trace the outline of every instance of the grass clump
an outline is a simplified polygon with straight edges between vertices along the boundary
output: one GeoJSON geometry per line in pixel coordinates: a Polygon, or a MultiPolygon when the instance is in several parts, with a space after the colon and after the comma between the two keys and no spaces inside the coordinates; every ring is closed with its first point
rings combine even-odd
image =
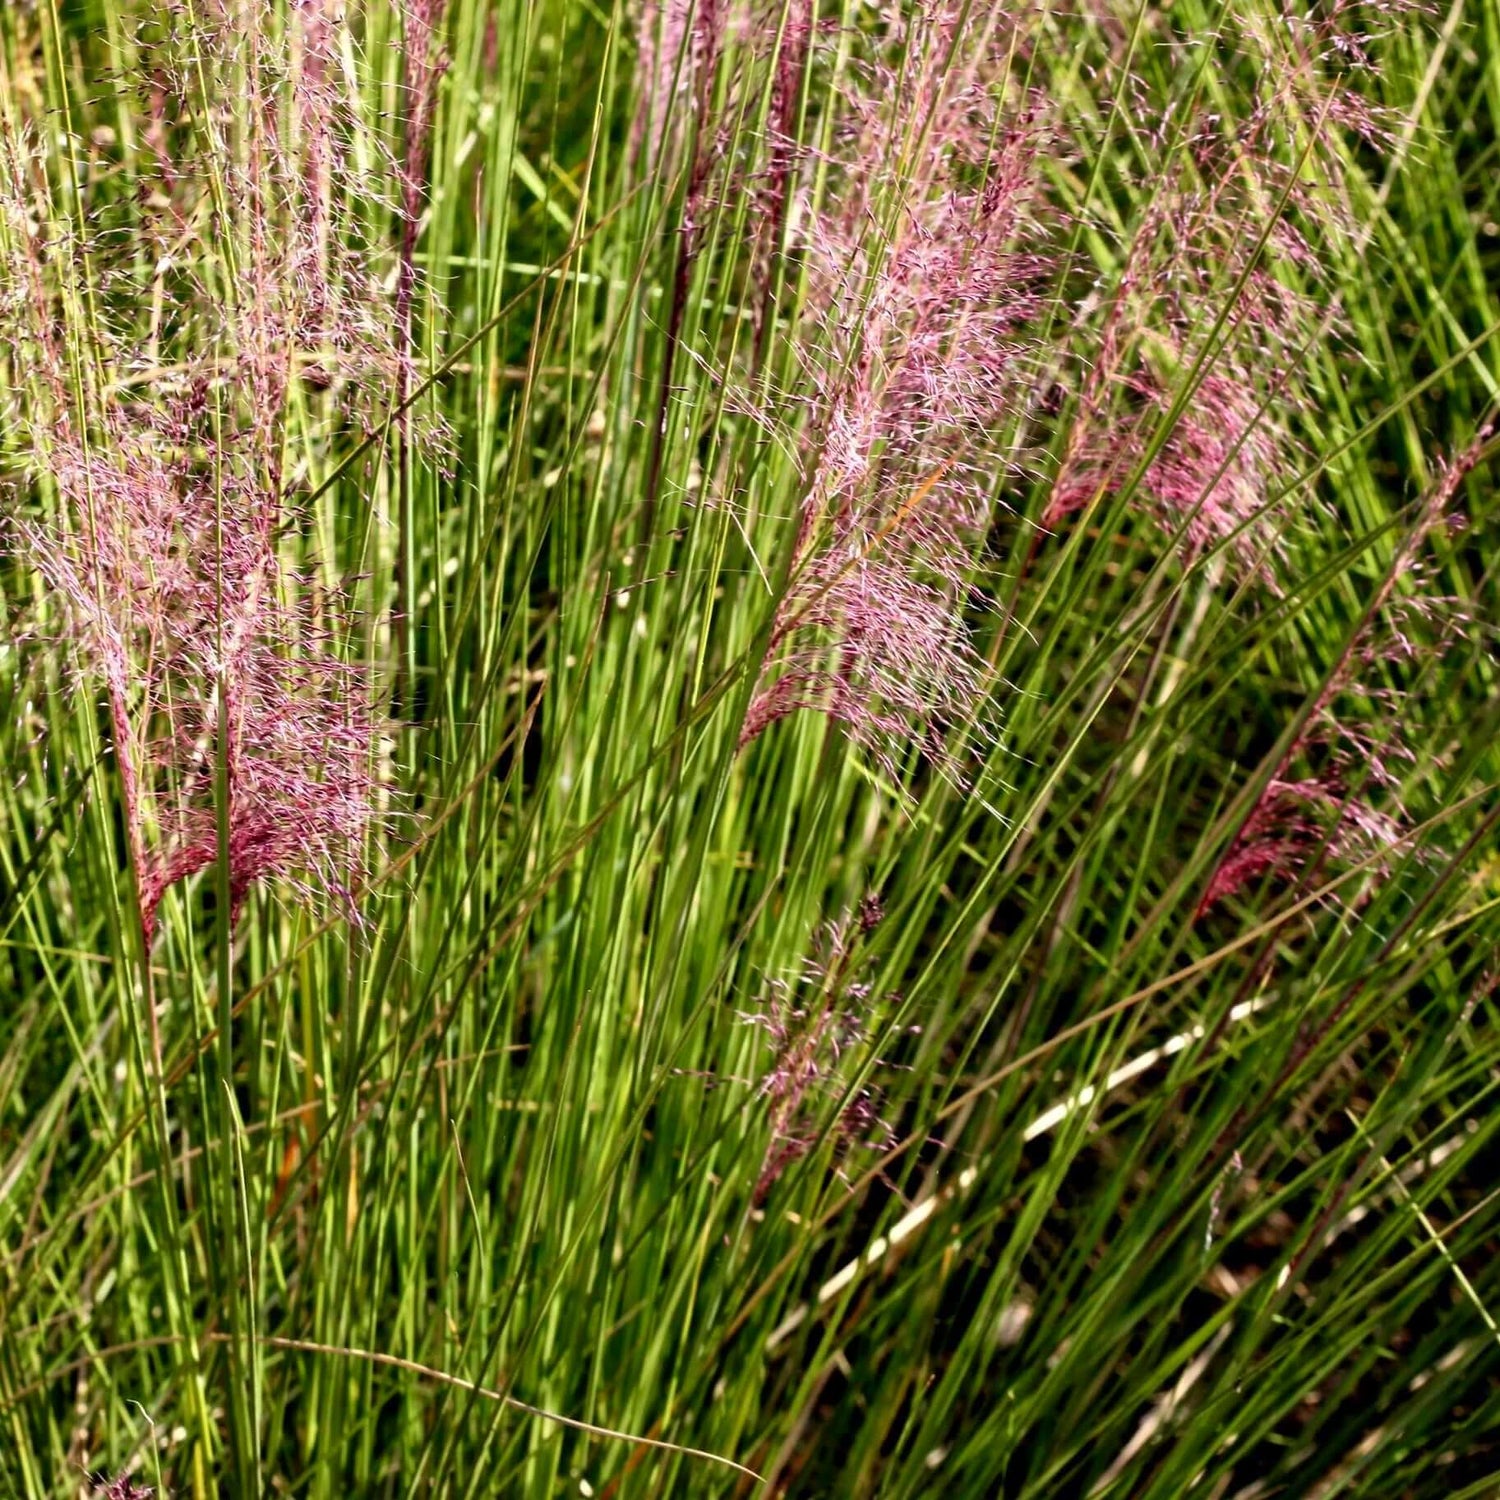
{"type": "Polygon", "coordinates": [[[1497,877],[1495,136],[1500,17],[1483,5],[1020,6],[656,0],[631,9],[517,0],[94,0],[0,15],[0,462],[6,475],[0,868],[0,1489],[18,1495],[527,1495],[1482,1496],[1494,1483],[1500,1339],[1494,1320],[1497,877]]]}

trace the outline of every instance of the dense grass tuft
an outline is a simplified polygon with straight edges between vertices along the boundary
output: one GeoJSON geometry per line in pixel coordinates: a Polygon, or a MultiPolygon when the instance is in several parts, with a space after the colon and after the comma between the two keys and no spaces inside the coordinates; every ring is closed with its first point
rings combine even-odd
{"type": "Polygon", "coordinates": [[[0,1492],[22,1496],[549,1496],[1482,1497],[1500,1474],[1499,1274],[1500,714],[1496,672],[1500,14],[1493,0],[1133,5],[654,0],[606,11],[591,0],[27,0],[0,10],[1,513],[0,1120],[0,1492]]]}

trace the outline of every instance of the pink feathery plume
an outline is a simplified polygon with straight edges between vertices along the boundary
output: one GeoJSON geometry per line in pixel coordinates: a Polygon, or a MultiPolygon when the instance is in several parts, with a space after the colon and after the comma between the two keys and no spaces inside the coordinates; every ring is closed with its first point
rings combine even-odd
{"type": "MultiPolygon", "coordinates": [[[[761,1200],[784,1170],[812,1150],[823,1132],[822,1116],[828,1100],[842,1098],[845,1087],[838,1072],[843,1059],[866,1041],[866,1014],[870,998],[869,985],[853,980],[859,936],[868,934],[880,921],[879,897],[866,897],[855,920],[845,915],[820,929],[814,953],[797,983],[773,982],[759,1010],[740,1018],[762,1031],[773,1055],[757,1089],[770,1114],[771,1136],[754,1195],[761,1200]]],[[[874,1087],[864,1087],[839,1108],[830,1130],[838,1150],[883,1144],[891,1134],[880,1117],[880,1096],[874,1087]]]]}
{"type": "MultiPolygon", "coordinates": [[[[1376,874],[1385,871],[1406,833],[1399,803],[1384,809],[1371,800],[1380,790],[1395,792],[1394,761],[1412,758],[1399,736],[1400,696],[1378,690],[1362,694],[1385,705],[1388,731],[1382,738],[1335,711],[1339,694],[1357,687],[1360,668],[1409,658],[1418,650],[1395,605],[1397,584],[1417,571],[1419,551],[1433,531],[1447,524],[1462,482],[1486,456],[1497,424],[1488,420],[1459,454],[1444,463],[1365,613],[1309,714],[1305,728],[1289,747],[1209,879],[1197,908],[1198,917],[1262,879],[1291,877],[1316,855],[1322,863],[1347,864],[1365,861],[1376,874]],[[1288,768],[1299,756],[1311,756],[1317,767],[1301,777],[1291,777],[1288,768]]],[[[1432,600],[1413,601],[1418,611],[1430,611],[1432,600]]]]}
{"type": "Polygon", "coordinates": [[[426,189],[431,137],[436,110],[438,85],[449,64],[439,35],[447,0],[404,0],[405,35],[403,51],[407,111],[401,169],[403,227],[399,258],[396,309],[398,322],[410,343],[409,332],[416,278],[415,250],[426,189]]]}
{"type": "Polygon", "coordinates": [[[1313,406],[1302,369],[1307,343],[1339,324],[1337,300],[1323,297],[1325,244],[1358,243],[1361,231],[1344,208],[1341,192],[1312,190],[1313,170],[1335,185],[1343,175],[1341,137],[1352,132],[1372,141],[1380,135],[1379,114],[1360,97],[1357,78],[1368,61],[1364,38],[1351,23],[1375,8],[1340,2],[1311,17],[1286,15],[1286,29],[1270,37],[1248,28],[1241,38],[1248,62],[1259,70],[1255,108],[1234,127],[1209,110],[1185,121],[1167,114],[1160,131],[1144,133],[1148,143],[1175,142],[1170,160],[1154,171],[1149,200],[1109,297],[1041,524],[1048,529],[1131,483],[1130,501],[1168,535],[1180,535],[1189,559],[1218,546],[1273,589],[1289,519],[1272,514],[1281,482],[1295,458],[1294,420],[1313,406]],[[1222,319],[1211,346],[1202,341],[1222,319]]]}
{"type": "Polygon", "coordinates": [[[97,1483],[92,1491],[93,1500],[151,1500],[156,1493],[151,1487],[137,1484],[132,1476],[123,1473],[107,1481],[97,1483]]]}
{"type": "Polygon", "coordinates": [[[1255,387],[1228,368],[1228,363],[1203,377],[1186,409],[1176,417],[1157,451],[1146,461],[1147,445],[1157,423],[1164,423],[1173,403],[1172,392],[1149,374],[1130,376],[1121,382],[1132,415],[1086,436],[1071,449],[1069,463],[1056,482],[1042,519],[1050,529],[1140,469],[1137,494],[1164,533],[1181,534],[1189,555],[1198,555],[1223,542],[1245,563],[1275,582],[1268,565],[1277,543],[1263,522],[1273,477],[1285,471],[1286,437],[1255,387]]]}
{"type": "MultiPolygon", "coordinates": [[[[92,329],[101,370],[81,411],[71,396],[64,290],[86,249],[102,283],[130,292],[136,264],[100,246],[41,240],[28,204],[46,185],[39,153],[7,134],[0,208],[13,228],[0,280],[22,337],[29,380],[24,406],[34,478],[47,477],[58,501],[47,521],[18,520],[20,541],[63,607],[82,674],[102,684],[142,928],[149,943],[165,891],[218,859],[217,805],[227,799],[231,917],[255,885],[272,881],[334,897],[353,911],[368,834],[379,821],[377,723],[367,671],[337,648],[347,609],[337,590],[299,576],[282,558],[283,538],[297,523],[283,472],[285,411],[296,380],[335,397],[382,386],[400,364],[388,297],[360,257],[361,238],[347,200],[360,190],[338,140],[353,110],[330,63],[334,21],[315,0],[299,3],[300,53],[286,55],[249,1],[226,11],[212,46],[236,57],[252,104],[244,155],[218,163],[238,215],[233,296],[178,277],[179,341],[170,370],[127,329],[92,329]],[[270,101],[289,83],[295,104],[290,130],[270,101]]],[[[193,159],[173,163],[164,132],[154,146],[179,224],[212,223],[190,200],[213,175],[193,159]]]]}
{"type": "Polygon", "coordinates": [[[1008,462],[990,440],[1034,400],[1037,364],[1034,328],[1050,261],[1033,243],[1040,209],[1038,158],[1046,136],[1033,101],[997,120],[997,86],[984,80],[982,66],[943,66],[961,40],[950,17],[913,21],[918,32],[895,72],[873,69],[868,97],[856,101],[844,169],[851,189],[835,213],[809,217],[805,227],[814,308],[824,327],[828,358],[808,365],[815,396],[816,459],[807,478],[791,585],[778,610],[762,677],[741,730],[742,746],[798,709],[823,712],[893,769],[902,744],[914,742],[947,771],[956,769],[944,747],[952,729],[983,727],[986,672],[970,643],[965,614],[974,598],[968,577],[984,546],[997,483],[1008,462]],[[907,154],[906,195],[885,233],[871,233],[881,206],[870,188],[874,161],[897,163],[907,154]]]}
{"type": "Polygon", "coordinates": [[[664,143],[687,134],[689,123],[696,113],[700,127],[705,126],[703,89],[710,83],[729,19],[727,11],[730,0],[642,0],[636,23],[637,59],[637,103],[630,136],[629,154],[643,172],[653,170],[664,143]]]}

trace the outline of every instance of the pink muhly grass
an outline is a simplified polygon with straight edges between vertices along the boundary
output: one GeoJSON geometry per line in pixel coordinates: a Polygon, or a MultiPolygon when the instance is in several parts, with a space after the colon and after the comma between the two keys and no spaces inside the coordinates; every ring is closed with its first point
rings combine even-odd
{"type": "Polygon", "coordinates": [[[373,811],[372,719],[360,671],[318,642],[318,624],[295,614],[288,600],[299,582],[281,565],[276,552],[277,499],[233,449],[221,426],[209,436],[199,393],[185,401],[175,442],[148,415],[117,407],[84,445],[60,419],[48,435],[47,468],[72,516],[67,530],[25,528],[34,562],[68,609],[84,659],[104,678],[146,933],[166,887],[209,866],[217,856],[214,780],[221,721],[228,797],[230,892],[236,910],[254,882],[271,877],[314,879],[343,896],[373,811]],[[206,472],[174,455],[192,443],[217,444],[218,472],[206,472]]]}
{"type": "MultiPolygon", "coordinates": [[[[416,382],[417,351],[416,294],[418,277],[416,253],[426,192],[431,143],[439,84],[449,64],[440,33],[447,0],[403,0],[403,67],[407,109],[398,175],[401,186],[400,229],[395,306],[399,364],[394,385],[399,535],[410,536],[412,499],[411,470],[413,431],[409,407],[416,382]]],[[[413,609],[411,563],[403,545],[397,559],[395,632],[398,640],[400,665],[395,701],[408,707],[412,698],[410,634],[413,609]]]]}
{"type": "Polygon", "coordinates": [[[1166,422],[1175,397],[1171,388],[1147,371],[1121,378],[1119,400],[1128,410],[1116,410],[1109,424],[1075,442],[1049,499],[1042,523],[1050,529],[1101,494],[1108,494],[1139,468],[1136,495],[1165,534],[1180,532],[1188,556],[1200,555],[1219,543],[1227,544],[1240,560],[1273,582],[1268,564],[1278,545],[1264,522],[1273,478],[1286,472],[1287,439],[1277,417],[1267,412],[1264,400],[1253,384],[1223,366],[1202,376],[1187,408],[1176,416],[1156,452],[1147,458],[1149,440],[1158,425],[1166,422]]]}
{"type": "Polygon", "coordinates": [[[693,20],[698,0],[644,0],[636,22],[638,95],[630,142],[630,155],[641,160],[642,171],[652,170],[681,99],[691,94],[696,67],[693,20]]]}
{"type": "Polygon", "coordinates": [[[659,159],[698,132],[713,133],[707,107],[721,50],[731,25],[739,32],[754,24],[736,0],[641,0],[636,17],[636,107],[630,134],[629,153],[642,173],[655,172],[659,159]]]}
{"type": "Polygon", "coordinates": [[[766,20],[764,30],[777,30],[771,87],[766,125],[766,161],[757,192],[757,213],[760,225],[755,268],[758,295],[757,318],[757,343],[762,359],[767,349],[775,322],[776,267],[783,251],[793,182],[799,162],[798,119],[803,90],[803,78],[817,23],[817,0],[788,0],[783,14],[779,9],[766,20]]]}
{"type": "MultiPolygon", "coordinates": [[[[438,86],[448,66],[440,31],[447,0],[405,0],[403,11],[405,26],[403,57],[407,110],[400,173],[402,196],[402,230],[398,264],[396,315],[407,357],[411,356],[413,303],[417,275],[415,253],[426,189],[431,137],[435,117],[438,86]]],[[[404,380],[397,400],[404,402],[409,377],[404,380]]]]}
{"type": "Polygon", "coordinates": [[[868,96],[852,100],[853,127],[838,165],[841,191],[835,212],[803,215],[812,312],[823,326],[823,356],[809,361],[805,378],[813,390],[814,463],[806,477],[791,581],[773,625],[764,671],[742,727],[743,745],[795,710],[827,714],[892,770],[901,744],[914,739],[944,769],[956,769],[947,745],[953,729],[982,729],[987,695],[984,665],[972,648],[965,612],[976,598],[969,576],[983,551],[997,484],[1011,462],[999,444],[1035,396],[1037,364],[1033,330],[1049,261],[1039,249],[1039,161],[1046,134],[1031,103],[1001,110],[999,80],[986,75],[987,55],[951,65],[964,40],[950,17],[918,17],[899,65],[872,67],[868,96]],[[890,163],[901,186],[898,201],[886,202],[879,167],[890,163]]]}
{"type": "Polygon", "coordinates": [[[92,1489],[93,1500],[151,1500],[156,1492],[149,1486],[136,1483],[133,1477],[128,1474],[123,1473],[106,1481],[96,1481],[92,1489]]]}
{"type": "Polygon", "coordinates": [[[716,181],[742,181],[755,201],[753,271],[757,288],[756,345],[763,355],[774,321],[771,312],[774,276],[790,214],[793,181],[805,154],[797,139],[804,70],[818,25],[816,0],[644,0],[637,15],[636,105],[629,140],[629,157],[643,180],[682,184],[682,209],[677,228],[676,305],[679,309],[700,250],[716,181]],[[757,64],[769,64],[763,133],[765,161],[727,161],[731,119],[738,110],[756,110],[757,64]],[[714,108],[720,70],[728,72],[730,93],[714,108]],[[728,50],[743,43],[743,53],[724,67],[728,50]]]}
{"type": "Polygon", "coordinates": [[[1369,857],[1376,872],[1385,869],[1385,858],[1400,842],[1403,825],[1399,816],[1376,809],[1345,782],[1350,767],[1341,767],[1293,781],[1273,777],[1244,823],[1231,849],[1215,868],[1198,907],[1199,916],[1226,899],[1267,878],[1289,879],[1317,856],[1320,863],[1354,863],[1369,857]]]}
{"type": "MultiPolygon", "coordinates": [[[[69,330],[67,284],[79,275],[83,246],[45,240],[28,219],[43,167],[21,141],[7,139],[3,204],[11,250],[0,274],[27,341],[24,417],[32,440],[33,479],[46,479],[57,499],[49,519],[19,522],[21,540],[66,613],[83,672],[103,683],[142,929],[149,944],[164,892],[218,860],[218,806],[225,803],[231,920],[254,885],[274,881],[333,897],[352,913],[369,832],[379,822],[378,723],[366,670],[337,645],[350,623],[339,589],[289,566],[283,545],[299,519],[288,503],[286,408],[297,380],[332,399],[387,381],[401,366],[382,292],[360,261],[361,240],[344,194],[355,190],[339,140],[348,110],[330,66],[332,21],[318,4],[300,4],[301,49],[290,58],[264,38],[256,5],[229,9],[209,39],[222,57],[237,54],[251,95],[250,136],[242,158],[168,162],[166,136],[156,139],[162,186],[180,224],[190,224],[216,168],[239,218],[201,253],[236,259],[214,293],[182,273],[173,284],[182,306],[173,369],[128,329],[69,330]],[[81,341],[93,347],[101,374],[81,381],[68,351],[81,341]],[[284,135],[274,102],[291,89],[293,128],[284,135]]],[[[114,265],[104,244],[91,247],[93,274],[129,293],[136,273],[128,257],[114,265]]]]}
{"type": "Polygon", "coordinates": [[[758,1202],[791,1164],[810,1153],[827,1131],[840,1154],[858,1146],[876,1147],[888,1141],[890,1133],[881,1118],[878,1090],[866,1085],[845,1101],[846,1086],[840,1071],[844,1060],[865,1045],[871,996],[870,986],[853,978],[860,954],[858,941],[879,923],[879,898],[866,898],[857,920],[846,915],[820,929],[812,956],[798,982],[773,981],[758,1011],[740,1017],[763,1033],[773,1055],[756,1091],[768,1109],[771,1135],[754,1195],[758,1202]],[[842,1100],[831,1123],[826,1118],[829,1100],[842,1100]]]}
{"type": "MultiPolygon", "coordinates": [[[[1189,558],[1222,544],[1241,565],[1272,585],[1289,519],[1272,515],[1273,498],[1297,455],[1291,429],[1312,401],[1301,372],[1307,348],[1337,324],[1337,304],[1318,302],[1324,260],[1357,237],[1342,187],[1341,135],[1377,140],[1381,120],[1355,87],[1363,45],[1348,23],[1363,7],[1339,3],[1311,19],[1287,15],[1285,32],[1241,34],[1246,63],[1260,74],[1253,112],[1232,126],[1204,108],[1196,118],[1165,121],[1147,140],[1171,148],[1149,185],[1146,205],[1108,300],[1041,524],[1053,529],[1097,499],[1123,493],[1168,535],[1180,535],[1189,558]]],[[[1131,107],[1148,114],[1150,102],[1139,98],[1131,107]]]]}
{"type": "MultiPolygon", "coordinates": [[[[1486,457],[1497,423],[1488,420],[1459,454],[1444,463],[1340,658],[1307,715],[1303,729],[1292,741],[1208,880],[1197,909],[1198,916],[1262,880],[1291,878],[1316,858],[1319,865],[1366,863],[1374,874],[1386,873],[1407,832],[1404,815],[1396,799],[1396,764],[1414,758],[1401,735],[1402,697],[1392,689],[1366,687],[1362,672],[1423,654],[1406,625],[1398,585],[1421,574],[1418,555],[1430,534],[1450,521],[1453,503],[1464,480],[1486,457]],[[1354,717],[1338,712],[1339,698],[1351,692],[1384,710],[1384,724],[1378,733],[1354,717]],[[1293,776],[1288,767],[1301,758],[1310,766],[1304,775],[1293,776]],[[1384,790],[1392,805],[1379,807],[1373,797],[1384,790]]],[[[1414,597],[1405,602],[1425,619],[1433,613],[1437,601],[1414,597]]],[[[1427,650],[1442,650],[1442,636],[1427,650]]]]}
{"type": "Polygon", "coordinates": [[[1281,548],[1270,506],[1275,484],[1291,470],[1294,451],[1287,424],[1304,399],[1294,377],[1296,337],[1309,327],[1307,302],[1254,275],[1242,287],[1219,346],[1194,374],[1198,351],[1191,325],[1216,303],[1206,268],[1225,265],[1213,242],[1226,226],[1201,221],[1197,206],[1163,230],[1171,246],[1167,265],[1143,266],[1156,226],[1148,222],[1130,253],[1081,391],[1078,414],[1067,436],[1060,467],[1041,517],[1044,528],[1056,528],[1070,515],[1134,482],[1133,503],[1148,512],[1162,533],[1180,536],[1189,558],[1224,543],[1239,562],[1274,584],[1273,562],[1281,548]],[[1192,278],[1171,263],[1180,255],[1193,262],[1192,278]],[[1183,400],[1183,382],[1193,383],[1183,400]]]}

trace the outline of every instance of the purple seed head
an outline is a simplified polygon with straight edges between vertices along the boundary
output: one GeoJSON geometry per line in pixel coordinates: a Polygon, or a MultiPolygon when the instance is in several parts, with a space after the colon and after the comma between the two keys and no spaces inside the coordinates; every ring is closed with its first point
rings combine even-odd
{"type": "Polygon", "coordinates": [[[95,1500],[151,1500],[156,1492],[149,1486],[136,1484],[132,1476],[122,1473],[107,1481],[96,1481],[92,1493],[95,1500]]]}
{"type": "MultiPolygon", "coordinates": [[[[771,981],[758,1010],[741,1018],[764,1033],[771,1055],[757,1090],[769,1113],[771,1133],[755,1196],[761,1199],[786,1168],[813,1149],[823,1132],[831,1103],[842,1098],[847,1086],[840,1072],[845,1058],[866,1044],[872,996],[869,986],[854,976],[855,940],[865,923],[846,915],[820,928],[811,954],[796,982],[771,981]]],[[[829,1129],[838,1151],[884,1142],[890,1134],[880,1116],[880,1090],[870,1085],[839,1107],[829,1129]]]]}
{"type": "MultiPolygon", "coordinates": [[[[159,235],[164,257],[157,269],[177,300],[176,341],[165,357],[126,321],[95,329],[102,372],[82,410],[70,395],[67,306],[84,263],[125,308],[150,304],[134,294],[139,261],[104,242],[44,241],[28,209],[45,182],[43,157],[24,136],[1,139],[0,213],[27,233],[9,235],[0,293],[14,313],[30,376],[22,411],[32,457],[30,478],[46,480],[57,501],[41,519],[23,517],[16,532],[64,613],[83,682],[102,686],[144,927],[149,937],[165,890],[217,860],[217,802],[228,803],[230,896],[236,911],[254,886],[271,881],[350,905],[358,892],[368,835],[382,820],[380,725],[366,668],[346,651],[352,607],[336,581],[292,566],[284,540],[300,523],[285,470],[287,412],[295,391],[310,411],[327,410],[330,430],[360,416],[360,392],[390,389],[403,364],[390,302],[364,254],[364,185],[342,144],[355,107],[336,56],[333,7],[301,0],[289,38],[274,43],[255,4],[234,5],[206,40],[221,62],[233,58],[250,97],[248,141],[234,159],[207,161],[215,147],[147,130],[158,186],[148,204],[147,234],[159,235]],[[236,276],[205,284],[166,250],[188,233],[204,234],[203,255],[235,256],[236,276]],[[237,219],[232,237],[205,210],[212,165],[228,182],[237,219]],[[170,214],[172,225],[152,226],[151,213],[170,214]],[[270,106],[289,94],[289,113],[270,106]]],[[[169,118],[177,82],[163,65],[160,111],[169,118]]]]}
{"type": "Polygon", "coordinates": [[[805,479],[793,581],[778,610],[767,659],[740,736],[744,745],[792,713],[810,709],[836,722],[890,771],[910,743],[950,773],[959,769],[949,747],[956,735],[988,729],[986,669],[970,643],[971,573],[983,552],[998,479],[1011,465],[999,437],[1035,397],[1038,359],[1034,327],[1051,264],[1041,232],[1040,158],[1047,136],[1037,101],[1001,104],[1001,91],[985,84],[994,37],[974,35],[943,11],[916,16],[900,62],[870,64],[864,90],[847,100],[849,125],[830,163],[842,187],[825,210],[802,201],[797,215],[807,246],[811,308],[824,348],[806,367],[814,457],[805,479]],[[875,193],[891,163],[902,166],[903,196],[894,207],[875,193]]]}

